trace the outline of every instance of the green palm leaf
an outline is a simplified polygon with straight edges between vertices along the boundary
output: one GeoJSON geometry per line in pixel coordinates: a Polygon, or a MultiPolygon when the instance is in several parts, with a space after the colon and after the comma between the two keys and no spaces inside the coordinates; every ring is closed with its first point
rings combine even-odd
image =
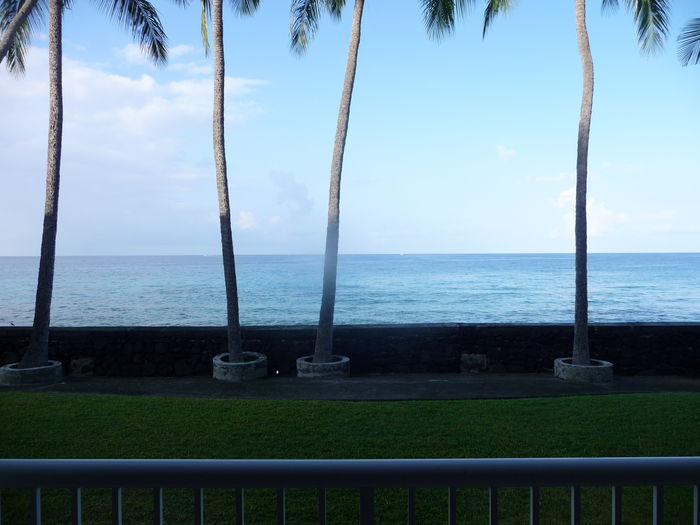
{"type": "MultiPolygon", "coordinates": [[[[29,47],[33,35],[43,27],[46,19],[47,5],[45,0],[40,0],[20,27],[15,35],[11,46],[6,56],[6,66],[10,72],[17,74],[22,74],[25,70],[25,57],[29,47]]],[[[23,4],[23,1],[11,0],[0,0],[0,33],[3,33],[23,4]]]]}
{"type": "Polygon", "coordinates": [[[248,16],[252,15],[256,11],[260,4],[260,0],[231,0],[231,4],[234,10],[239,14],[244,16],[248,16]]]}
{"type": "Polygon", "coordinates": [[[422,8],[424,21],[427,30],[431,37],[439,39],[445,35],[453,32],[455,27],[456,19],[464,15],[467,9],[474,4],[474,0],[422,0],[422,8]]]}
{"type": "MultiPolygon", "coordinates": [[[[98,5],[112,18],[123,24],[125,28],[130,29],[134,37],[147,52],[148,56],[157,64],[164,64],[167,59],[167,39],[156,10],[151,3],[146,0],[97,0],[98,5]]],[[[184,4],[184,0],[178,3],[184,4]]]]}
{"type": "MultiPolygon", "coordinates": [[[[633,14],[635,23],[637,27],[638,40],[641,50],[646,53],[653,53],[662,48],[669,31],[669,22],[670,4],[669,0],[624,0],[627,10],[633,14]]],[[[616,9],[619,5],[619,0],[602,0],[602,6],[603,10],[611,10],[616,9]]]]}
{"type": "Polygon", "coordinates": [[[496,16],[507,11],[512,7],[514,0],[488,0],[484,15],[484,19],[482,37],[485,37],[487,31],[496,16]]]}
{"type": "Polygon", "coordinates": [[[679,58],[683,66],[690,64],[696,64],[700,63],[700,18],[695,18],[688,23],[681,31],[678,38],[678,45],[679,43],[678,54],[679,58]]]}
{"type": "Polygon", "coordinates": [[[319,1],[315,0],[297,0],[292,3],[290,28],[291,40],[290,45],[292,50],[297,53],[301,54],[306,51],[310,40],[318,29],[319,7],[319,1]]]}
{"type": "Polygon", "coordinates": [[[322,9],[329,13],[332,18],[336,20],[340,19],[342,9],[345,4],[345,0],[293,0],[291,7],[290,36],[290,46],[293,52],[299,54],[303,54],[306,50],[311,39],[317,31],[320,14],[322,9]]]}
{"type": "Polygon", "coordinates": [[[211,22],[211,0],[201,0],[201,33],[202,43],[204,48],[205,56],[209,56],[211,49],[210,43],[209,41],[208,28],[211,22]]]}

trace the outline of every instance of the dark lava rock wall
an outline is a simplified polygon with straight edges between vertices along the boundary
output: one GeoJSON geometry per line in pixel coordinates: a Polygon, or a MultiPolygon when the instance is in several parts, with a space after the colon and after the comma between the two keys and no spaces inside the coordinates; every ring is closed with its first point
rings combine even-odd
{"type": "MultiPolygon", "coordinates": [[[[334,333],[334,353],[351,357],[351,373],[358,375],[376,373],[460,372],[462,354],[486,355],[486,372],[547,372],[553,368],[553,359],[571,355],[574,326],[567,324],[455,324],[337,326],[334,333]]],[[[50,358],[63,361],[65,374],[77,375],[142,376],[171,376],[210,375],[212,356],[225,351],[226,330],[222,327],[67,327],[50,329],[50,358]]],[[[655,324],[594,324],[590,326],[591,357],[613,362],[617,374],[700,376],[700,324],[659,323],[655,324]]],[[[293,375],[296,357],[312,354],[316,329],[308,326],[243,327],[244,349],[268,355],[270,375],[293,375]]],[[[18,361],[28,343],[31,328],[27,327],[0,327],[0,364],[18,361]]]]}

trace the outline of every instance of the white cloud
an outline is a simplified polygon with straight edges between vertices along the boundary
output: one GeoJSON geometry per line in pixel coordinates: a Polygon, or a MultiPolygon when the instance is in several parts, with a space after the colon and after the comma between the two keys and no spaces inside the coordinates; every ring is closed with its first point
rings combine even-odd
{"type": "Polygon", "coordinates": [[[168,54],[169,58],[177,58],[186,54],[188,54],[194,50],[191,46],[180,44],[182,45],[177,45],[173,47],[168,50],[168,54]]]}
{"type": "Polygon", "coordinates": [[[697,219],[687,217],[682,214],[676,209],[667,209],[648,214],[645,218],[648,220],[647,224],[647,228],[652,231],[660,233],[678,233],[683,234],[694,233],[700,233],[700,225],[692,224],[697,219]]]}
{"type": "Polygon", "coordinates": [[[669,219],[678,216],[678,210],[672,209],[670,210],[663,210],[652,214],[650,218],[658,220],[661,219],[669,219]]]}
{"type": "Polygon", "coordinates": [[[112,49],[114,55],[130,65],[149,65],[151,63],[147,57],[145,50],[139,44],[129,43],[122,47],[112,49]]]}
{"type": "Polygon", "coordinates": [[[572,187],[565,190],[561,191],[559,195],[556,200],[552,201],[552,205],[558,208],[566,207],[570,207],[574,206],[575,202],[575,187],[572,187]]]}
{"type": "Polygon", "coordinates": [[[286,205],[290,210],[292,214],[308,214],[313,207],[314,202],[309,196],[309,192],[307,186],[303,183],[297,181],[294,176],[286,173],[276,171],[269,174],[271,180],[277,191],[277,199],[278,203],[286,205]]]}
{"type": "Polygon", "coordinates": [[[196,76],[213,75],[213,67],[210,65],[197,62],[178,62],[176,63],[172,63],[167,66],[167,69],[171,71],[180,71],[189,76],[196,76]]]}
{"type": "MultiPolygon", "coordinates": [[[[113,253],[127,244],[136,250],[139,243],[178,246],[184,236],[203,243],[216,242],[217,231],[210,216],[216,209],[213,161],[211,157],[211,79],[192,79],[180,82],[167,81],[160,71],[138,76],[118,75],[64,56],[64,129],[62,158],[61,231],[59,253],[113,253]]],[[[18,78],[0,70],[0,105],[3,121],[12,125],[0,126],[0,155],[3,159],[0,184],[6,191],[0,192],[0,223],[17,225],[12,231],[0,230],[0,254],[34,253],[38,252],[44,189],[48,98],[46,49],[32,47],[27,56],[27,74],[18,78]]],[[[228,131],[263,111],[250,96],[261,80],[228,78],[226,117],[228,131]]],[[[243,216],[243,227],[255,225],[254,216],[243,216]]]]}
{"type": "Polygon", "coordinates": [[[257,225],[257,221],[253,213],[248,211],[240,211],[238,218],[235,222],[236,227],[242,230],[247,230],[255,228],[257,225]]]}
{"type": "MultiPolygon", "coordinates": [[[[605,235],[614,231],[617,226],[629,222],[630,218],[627,214],[620,212],[616,212],[612,210],[593,196],[588,196],[586,205],[588,237],[599,237],[605,235]]],[[[573,237],[575,218],[575,213],[574,209],[576,196],[575,187],[561,191],[557,199],[553,200],[551,204],[555,207],[560,208],[568,208],[568,211],[562,216],[565,226],[561,229],[554,230],[552,237],[573,237]]]]}
{"type": "MultiPolygon", "coordinates": [[[[148,52],[140,44],[130,43],[120,47],[112,48],[113,55],[129,65],[150,67],[155,69],[154,63],[148,57],[148,52]]],[[[168,60],[171,62],[166,69],[175,70],[186,70],[188,72],[196,67],[202,67],[194,62],[184,63],[172,63],[173,60],[192,53],[195,50],[190,46],[182,44],[168,48],[168,60]]],[[[211,71],[210,67],[207,71],[211,71]]]]}
{"type": "Polygon", "coordinates": [[[516,157],[517,153],[515,149],[509,148],[506,147],[502,145],[498,145],[497,148],[498,157],[508,160],[513,158],[516,157]]]}

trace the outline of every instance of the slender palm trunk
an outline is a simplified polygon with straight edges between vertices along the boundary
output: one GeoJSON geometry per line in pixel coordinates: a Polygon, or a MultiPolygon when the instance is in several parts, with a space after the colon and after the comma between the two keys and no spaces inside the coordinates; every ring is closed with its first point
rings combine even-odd
{"type": "Polygon", "coordinates": [[[232,236],[224,137],[224,88],[225,72],[223,38],[223,27],[222,0],[212,0],[212,21],[214,56],[214,92],[213,115],[213,141],[220,220],[220,225],[227,307],[227,347],[229,355],[229,362],[239,362],[243,360],[242,352],[235,264],[232,236]]]}
{"type": "Polygon", "coordinates": [[[329,195],[328,220],[324,264],[324,269],[322,299],[313,362],[319,363],[332,361],[333,328],[333,322],[335,301],[339,234],[340,188],[343,159],[348,128],[351,102],[357,63],[357,59],[361,34],[361,22],[364,4],[364,0],[355,0],[350,40],[343,88],[340,105],[332,160],[329,195]]]}
{"type": "Polygon", "coordinates": [[[575,9],[578,43],[583,72],[583,90],[578,135],[575,226],[575,272],[576,276],[574,341],[573,350],[573,364],[580,365],[590,365],[590,359],[588,337],[588,302],[587,279],[587,228],[586,205],[588,149],[593,98],[594,80],[593,64],[585,21],[585,0],[575,0],[575,9]]]}
{"type": "Polygon", "coordinates": [[[48,345],[56,243],[59,190],[63,111],[62,88],[62,46],[61,41],[62,19],[62,0],[49,0],[49,75],[50,105],[45,208],[34,320],[29,346],[22,359],[20,367],[25,368],[47,365],[48,361],[48,345]]]}
{"type": "Polygon", "coordinates": [[[9,50],[19,28],[25,21],[34,7],[37,5],[38,0],[27,0],[17,12],[8,26],[0,41],[0,64],[6,56],[9,50]]]}

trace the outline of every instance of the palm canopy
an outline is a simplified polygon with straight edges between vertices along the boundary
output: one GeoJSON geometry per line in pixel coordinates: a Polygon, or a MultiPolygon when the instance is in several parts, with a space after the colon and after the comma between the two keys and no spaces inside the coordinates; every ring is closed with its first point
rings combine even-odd
{"type": "MultiPolygon", "coordinates": [[[[299,54],[303,54],[318,28],[319,19],[322,12],[326,12],[335,20],[340,19],[342,9],[347,0],[293,0],[291,8],[290,39],[291,50],[299,54]]],[[[425,23],[429,33],[437,39],[446,33],[450,33],[454,28],[456,19],[464,14],[468,8],[474,4],[476,0],[420,0],[421,9],[425,23]]]]}
{"type": "MultiPolygon", "coordinates": [[[[668,34],[670,5],[669,0],[622,0],[628,11],[632,13],[637,29],[638,40],[641,50],[646,53],[653,53],[661,48],[668,34]]],[[[516,0],[487,0],[487,6],[485,11],[483,31],[484,35],[497,15],[505,12],[514,4],[516,0]]],[[[607,10],[613,10],[619,8],[620,0],[602,0],[602,9],[607,10]]]]}
{"type": "MultiPolygon", "coordinates": [[[[155,7],[147,0],[94,0],[98,7],[106,13],[111,19],[115,20],[128,29],[146,52],[148,57],[156,64],[164,64],[167,59],[167,39],[155,7]]],[[[20,73],[24,71],[24,58],[32,37],[44,22],[46,15],[46,0],[39,0],[15,35],[7,55],[7,66],[10,71],[20,73]]],[[[4,33],[26,0],[0,0],[0,32],[4,33]]],[[[70,8],[73,0],[63,0],[63,8],[70,8]]],[[[185,0],[174,0],[178,3],[185,4],[185,0]]]]}
{"type": "Polygon", "coordinates": [[[700,64],[700,18],[695,18],[688,23],[681,31],[678,38],[679,47],[678,54],[680,60],[683,66],[690,64],[700,64]]]}

